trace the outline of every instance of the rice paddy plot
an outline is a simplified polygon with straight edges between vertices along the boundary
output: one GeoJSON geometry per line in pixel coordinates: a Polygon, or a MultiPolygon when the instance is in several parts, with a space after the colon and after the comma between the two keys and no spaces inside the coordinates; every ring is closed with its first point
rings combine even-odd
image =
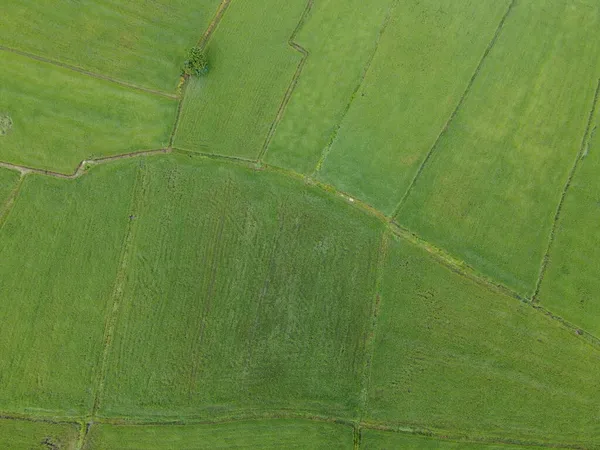
{"type": "Polygon", "coordinates": [[[462,276],[433,260],[429,254],[405,241],[393,240],[388,251],[388,259],[383,274],[380,306],[365,421],[377,423],[383,422],[435,431],[439,434],[474,440],[509,439],[513,442],[589,447],[597,444],[600,414],[600,398],[597,375],[600,370],[600,351],[568,329],[526,304],[498,293],[462,276]]]}
{"type": "Polygon", "coordinates": [[[554,0],[520,0],[515,3],[494,46],[482,66],[466,98],[398,214],[397,219],[401,224],[523,295],[530,295],[534,290],[559,199],[579,150],[590,112],[600,70],[600,41],[594,38],[600,25],[600,8],[596,2],[554,0]]]}
{"type": "Polygon", "coordinates": [[[0,408],[2,413],[12,413],[70,417],[86,414],[91,410],[95,372],[102,352],[105,317],[120,257],[120,250],[127,226],[134,171],[133,162],[95,167],[87,175],[72,181],[29,174],[25,179],[7,220],[0,231],[0,323],[8,325],[0,327],[0,408]]]}
{"type": "Polygon", "coordinates": [[[279,419],[275,420],[240,421],[218,424],[149,426],[119,426],[99,424],[92,427],[85,450],[112,450],[118,448],[124,450],[208,449],[244,448],[249,449],[306,449],[351,449],[353,444],[353,429],[349,426],[330,423],[313,422],[306,420],[279,419]]]}
{"type": "Polygon", "coordinates": [[[301,59],[301,54],[288,45],[288,39],[300,20],[306,5],[306,0],[265,0],[260,1],[235,1],[231,3],[210,42],[207,51],[210,67],[209,73],[199,78],[192,78],[187,88],[180,121],[174,145],[185,150],[206,152],[253,159],[258,157],[283,98],[301,59]]]}
{"type": "Polygon", "coordinates": [[[79,434],[79,428],[78,424],[58,424],[17,420],[0,419],[0,448],[12,450],[46,450],[50,449],[71,450],[75,450],[79,434]]]}
{"type": "Polygon", "coordinates": [[[420,435],[412,435],[404,433],[363,429],[361,432],[361,443],[360,448],[366,450],[401,449],[411,450],[415,449],[464,450],[499,450],[542,449],[547,447],[527,446],[525,447],[516,445],[504,444],[488,444],[481,442],[474,443],[444,439],[437,439],[420,435]]]}
{"type": "Polygon", "coordinates": [[[598,175],[600,168],[600,134],[598,130],[600,122],[591,123],[591,139],[584,150],[584,154],[567,193],[555,235],[555,239],[550,249],[548,267],[543,280],[538,298],[542,304],[553,312],[600,338],[600,281],[598,277],[600,266],[600,230],[597,226],[600,222],[600,182],[598,175]]]}
{"type": "Polygon", "coordinates": [[[240,165],[178,155],[148,160],[144,170],[144,195],[135,201],[139,205],[132,233],[135,237],[120,300],[120,311],[108,360],[106,382],[99,412],[102,417],[178,417],[211,418],[280,410],[351,416],[356,413],[364,358],[364,342],[371,316],[377,255],[383,224],[339,199],[297,180],[269,171],[259,171],[240,165]]]}
{"type": "Polygon", "coordinates": [[[6,212],[5,209],[8,205],[5,204],[9,199],[13,191],[17,185],[19,178],[19,174],[18,172],[2,168],[0,168],[0,227],[2,222],[4,213],[6,212]]]}
{"type": "Polygon", "coordinates": [[[10,53],[0,52],[0,108],[12,118],[12,127],[8,134],[0,137],[0,161],[71,174],[83,159],[117,154],[140,150],[160,148],[167,145],[178,103],[174,100],[137,91],[62,68],[10,53]]]}
{"type": "Polygon", "coordinates": [[[111,0],[64,1],[46,0],[4,0],[0,17],[0,45],[32,53],[148,88],[174,92],[186,53],[199,39],[205,31],[221,0],[205,0],[194,2],[183,0],[131,0],[126,2],[111,0]]]}
{"type": "Polygon", "coordinates": [[[462,96],[510,1],[480,0],[459,1],[447,0],[427,0],[419,2],[398,2],[393,9],[390,21],[381,39],[373,63],[341,124],[318,176],[322,180],[369,203],[390,216],[405,192],[417,170],[462,96]]]}
{"type": "Polygon", "coordinates": [[[378,37],[385,23],[392,0],[379,0],[366,2],[361,0],[330,0],[315,2],[310,14],[294,39],[310,53],[289,103],[266,154],[266,162],[310,175],[314,171],[324,150],[329,144],[363,76],[370,59],[377,46],[378,37]]]}

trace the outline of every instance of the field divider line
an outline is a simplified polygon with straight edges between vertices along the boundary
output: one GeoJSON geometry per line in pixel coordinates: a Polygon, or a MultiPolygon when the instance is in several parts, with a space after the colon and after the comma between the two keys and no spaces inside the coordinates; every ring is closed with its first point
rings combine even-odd
{"type": "Polygon", "coordinates": [[[10,193],[6,201],[2,206],[0,210],[0,231],[3,229],[4,225],[7,221],[9,216],[13,209],[14,204],[15,204],[19,194],[24,181],[25,176],[22,172],[21,175],[13,188],[10,193]]]}
{"type": "Polygon", "coordinates": [[[306,48],[302,47],[299,43],[295,42],[296,36],[304,24],[314,5],[314,0],[308,0],[307,4],[302,14],[296,27],[288,40],[288,45],[302,55],[301,59],[293,76],[291,82],[286,91],[278,109],[276,116],[270,127],[261,150],[256,160],[259,164],[264,157],[272,140],[278,126],[291,99],[293,93],[296,87],[307,60],[310,54],[306,48]]]}
{"type": "Polygon", "coordinates": [[[119,160],[159,154],[171,153],[171,148],[163,148],[158,149],[144,150],[132,152],[111,156],[100,157],[81,161],[75,170],[72,174],[67,174],[44,169],[40,169],[27,166],[14,164],[0,161],[0,167],[20,172],[22,175],[35,174],[63,179],[75,179],[80,177],[86,173],[86,165],[96,165],[108,163],[119,160]]]}
{"type": "Polygon", "coordinates": [[[90,423],[92,423],[97,415],[104,392],[105,382],[108,370],[108,361],[120,310],[122,305],[127,271],[133,252],[133,244],[137,230],[135,217],[139,215],[138,211],[143,205],[147,190],[147,169],[141,165],[137,171],[132,192],[132,196],[129,208],[132,216],[129,220],[123,240],[119,264],[116,274],[106,317],[101,358],[96,373],[92,408],[90,412],[90,423]]]}
{"type": "MultiPolygon", "coordinates": [[[[222,0],[222,1],[217,10],[207,29],[198,41],[197,46],[204,51],[214,32],[221,21],[231,2],[231,0],[222,0]]],[[[180,95],[178,95],[178,104],[174,124],[170,136],[168,146],[169,149],[173,147],[175,138],[178,130],[182,112],[183,104],[187,89],[189,78],[190,77],[181,75],[180,79],[181,81],[179,89],[181,89],[180,95]]]]}
{"type": "Polygon", "coordinates": [[[342,113],[340,120],[336,125],[330,136],[330,140],[326,146],[322,151],[321,155],[310,177],[315,178],[320,171],[328,156],[334,143],[337,139],[339,132],[344,121],[350,110],[353,103],[369,72],[375,57],[378,51],[381,39],[390,21],[393,8],[396,6],[397,2],[393,0],[390,4],[382,25],[379,30],[375,43],[373,51],[370,54],[364,67],[358,83],[352,93],[350,99],[342,113]]]}
{"type": "MultiPolygon", "coordinates": [[[[455,435],[450,435],[446,432],[437,432],[427,427],[410,422],[385,422],[364,420],[358,423],[352,419],[341,417],[319,415],[308,412],[288,410],[275,410],[249,414],[243,414],[215,419],[210,419],[194,417],[168,419],[161,421],[154,417],[150,420],[126,418],[115,418],[99,417],[94,420],[94,424],[101,425],[138,427],[153,426],[179,426],[220,425],[241,422],[269,420],[304,420],[319,423],[329,423],[349,427],[355,431],[365,429],[423,437],[449,442],[489,444],[509,444],[527,447],[534,446],[548,448],[567,448],[580,449],[582,445],[551,442],[526,441],[507,438],[470,438],[464,439],[465,434],[458,430],[455,435]]],[[[58,420],[50,417],[15,415],[0,413],[0,419],[4,420],[47,423],[58,425],[77,425],[85,427],[86,438],[93,424],[80,417],[69,420],[58,420]]]]}
{"type": "Polygon", "coordinates": [[[561,194],[553,220],[548,240],[548,244],[541,263],[539,275],[536,284],[534,292],[531,298],[532,303],[537,303],[540,290],[546,272],[550,257],[550,252],[555,239],[557,229],[566,196],[575,175],[580,162],[584,157],[591,135],[592,126],[597,110],[597,106],[600,96],[600,80],[599,78],[595,91],[591,108],[588,117],[585,130],[583,135],[578,153],[569,173],[567,180],[561,194]]]}
{"type": "Polygon", "coordinates": [[[377,327],[377,323],[380,311],[381,299],[381,291],[383,282],[384,268],[387,257],[391,239],[391,231],[387,226],[383,231],[375,265],[375,275],[374,292],[371,309],[369,329],[365,335],[364,346],[365,357],[363,363],[361,382],[361,388],[359,400],[359,422],[363,420],[363,415],[367,407],[368,399],[368,392],[371,380],[372,366],[374,356],[377,327]]]}
{"type": "Polygon", "coordinates": [[[0,45],[0,50],[18,55],[41,62],[49,64],[76,72],[94,78],[111,82],[118,85],[150,94],[174,100],[179,98],[177,95],[158,90],[148,88],[124,81],[105,75],[89,71],[82,68],[31,53],[2,45],[0,45]]]}
{"type": "Polygon", "coordinates": [[[511,0],[510,4],[501,19],[491,40],[488,44],[473,73],[463,93],[454,109],[449,117],[417,170],[408,187],[393,212],[391,217],[396,218],[410,193],[416,184],[426,166],[442,140],[466,99],[488,56],[495,45],[500,35],[506,21],[514,7],[516,0],[511,0]]]}

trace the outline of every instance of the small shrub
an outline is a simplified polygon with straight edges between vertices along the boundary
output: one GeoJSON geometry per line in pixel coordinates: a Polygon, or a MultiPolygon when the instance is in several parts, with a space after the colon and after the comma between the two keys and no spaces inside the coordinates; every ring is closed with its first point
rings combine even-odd
{"type": "Polygon", "coordinates": [[[183,69],[183,75],[186,76],[200,76],[208,72],[208,59],[200,47],[195,47],[190,50],[188,57],[184,62],[183,69]]]}
{"type": "Polygon", "coordinates": [[[10,116],[6,114],[0,114],[0,135],[6,135],[12,127],[13,122],[10,116]]]}

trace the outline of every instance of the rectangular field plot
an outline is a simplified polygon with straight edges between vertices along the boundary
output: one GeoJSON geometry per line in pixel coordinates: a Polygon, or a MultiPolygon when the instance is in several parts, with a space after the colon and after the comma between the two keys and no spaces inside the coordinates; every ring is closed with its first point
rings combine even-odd
{"type": "Polygon", "coordinates": [[[106,309],[112,291],[128,219],[134,168],[131,162],[126,165],[102,166],[92,169],[90,174],[75,180],[62,180],[35,175],[27,176],[8,218],[0,232],[0,324],[0,411],[7,412],[69,416],[88,413],[92,405],[94,377],[102,351],[106,309]]]}
{"type": "Polygon", "coordinates": [[[85,450],[111,450],[115,449],[130,450],[209,449],[351,449],[353,444],[353,431],[351,427],[337,424],[313,422],[302,420],[287,420],[270,420],[244,421],[218,424],[150,426],[115,426],[99,424],[92,427],[85,450]]]}
{"type": "Polygon", "coordinates": [[[391,19],[382,37],[371,67],[347,114],[342,122],[337,136],[323,165],[319,178],[371,204],[387,214],[391,214],[464,92],[467,85],[508,6],[508,0],[470,0],[466,1],[444,0],[427,0],[420,2],[399,2],[393,10],[391,19]]]}
{"type": "Polygon", "coordinates": [[[360,83],[366,66],[377,45],[378,38],[391,4],[390,0],[329,0],[315,2],[309,15],[295,39],[301,45],[310,53],[286,110],[266,154],[266,162],[310,175],[315,169],[323,151],[328,145],[351,100],[353,93],[360,83]]]}
{"type": "Polygon", "coordinates": [[[566,328],[528,305],[500,294],[459,275],[432,259],[429,254],[404,241],[394,240],[391,244],[383,277],[374,353],[365,420],[377,422],[396,422],[400,425],[435,430],[439,433],[473,439],[496,439],[508,436],[513,440],[537,443],[550,442],[588,447],[598,438],[600,397],[598,390],[598,374],[600,370],[600,352],[566,328]]]}
{"type": "Polygon", "coordinates": [[[577,170],[567,193],[550,252],[548,267],[539,294],[540,302],[553,312],[600,338],[600,177],[600,121],[596,121],[591,127],[592,137],[577,170]]]}
{"type": "Polygon", "coordinates": [[[0,102],[1,114],[9,114],[13,123],[8,135],[0,136],[0,161],[71,174],[83,159],[162,147],[167,146],[178,103],[174,100],[145,93],[120,86],[111,82],[100,80],[65,69],[17,55],[0,51],[0,102]]]}
{"type": "Polygon", "coordinates": [[[174,91],[177,85],[181,67],[187,52],[203,35],[221,0],[188,1],[184,0],[130,0],[126,1],[108,0],[69,1],[63,0],[3,0],[0,18],[0,45],[25,51],[145,87],[167,91],[174,91]]]}
{"type": "Polygon", "coordinates": [[[75,450],[76,448],[79,432],[79,426],[76,424],[58,424],[17,420],[12,420],[0,419],[0,448],[10,450],[27,450],[38,449],[75,450]]]}
{"type": "Polygon", "coordinates": [[[152,416],[213,417],[283,408],[326,414],[352,415],[357,405],[363,364],[364,341],[374,298],[374,274],[383,224],[317,189],[272,172],[257,171],[237,165],[178,155],[149,161],[144,172],[144,194],[135,213],[134,243],[123,293],[100,413],[104,416],[152,416]]]}
{"type": "Polygon", "coordinates": [[[400,449],[407,450],[419,449],[454,450],[516,450],[529,449],[540,450],[546,447],[509,445],[497,444],[473,443],[447,440],[447,439],[442,440],[428,437],[401,433],[363,429],[361,433],[361,443],[360,448],[366,450],[400,449]]]}
{"type": "Polygon", "coordinates": [[[207,52],[210,63],[210,71],[206,76],[191,79],[186,90],[178,132],[175,141],[175,146],[187,150],[250,158],[256,158],[261,150],[270,127],[277,115],[277,111],[301,58],[301,54],[288,46],[288,39],[301,18],[307,0],[262,0],[258,1],[232,1],[209,45],[207,52]]]}
{"type": "Polygon", "coordinates": [[[580,147],[588,119],[600,70],[600,41],[595,39],[600,23],[599,5],[595,2],[555,0],[518,0],[510,13],[495,45],[490,52],[462,106],[439,143],[396,218],[400,223],[482,271],[525,295],[531,294],[535,286],[559,199],[580,147]]]}

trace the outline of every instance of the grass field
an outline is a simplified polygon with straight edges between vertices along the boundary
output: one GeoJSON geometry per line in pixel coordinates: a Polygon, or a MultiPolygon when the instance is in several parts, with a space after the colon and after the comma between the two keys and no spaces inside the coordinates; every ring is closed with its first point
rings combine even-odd
{"type": "Polygon", "coordinates": [[[539,299],[543,305],[562,317],[597,336],[600,336],[600,281],[598,277],[600,261],[600,230],[597,225],[600,221],[600,182],[598,175],[600,168],[600,134],[597,129],[600,122],[597,120],[591,124],[592,137],[584,151],[585,155],[581,161],[568,192],[556,232],[556,237],[550,250],[550,257],[547,271],[539,293],[539,299]]]}
{"type": "Polygon", "coordinates": [[[0,108],[11,116],[13,125],[9,133],[0,137],[0,161],[71,174],[83,159],[124,153],[138,150],[160,148],[167,145],[175,117],[177,104],[174,100],[129,89],[104,80],[100,80],[65,69],[17,55],[0,51],[0,108]]]}
{"type": "Polygon", "coordinates": [[[130,162],[127,166],[104,166],[93,169],[90,175],[71,181],[59,180],[38,176],[30,176],[26,178],[11,212],[0,232],[0,278],[2,287],[0,321],[11,326],[0,327],[0,411],[59,416],[85,414],[90,410],[93,398],[92,386],[103,345],[104,318],[120,256],[120,248],[128,222],[128,211],[131,195],[133,168],[130,162]]]}
{"type": "Polygon", "coordinates": [[[124,450],[211,449],[229,448],[266,449],[280,448],[299,449],[309,448],[316,449],[351,449],[353,444],[353,431],[351,427],[342,425],[296,420],[264,420],[260,421],[233,422],[222,424],[190,425],[182,426],[173,425],[165,426],[122,426],[98,425],[93,427],[85,450],[109,450],[117,448],[124,450]]]}
{"type": "Polygon", "coordinates": [[[600,296],[599,267],[600,73],[600,4],[593,0],[262,0],[129,0],[8,0],[0,17],[0,449],[48,450],[246,448],[443,449],[600,448],[600,296]],[[193,44],[204,48],[211,68],[205,75],[180,78],[182,63],[193,44]]]}
{"type": "Polygon", "coordinates": [[[397,217],[399,222],[429,240],[459,256],[482,271],[525,295],[531,294],[535,286],[556,208],[585,131],[599,74],[600,42],[588,38],[600,24],[600,8],[593,3],[556,0],[521,0],[515,4],[494,47],[491,51],[464,102],[436,149],[397,217]]]}
{"type": "Polygon", "coordinates": [[[458,430],[472,438],[500,438],[508,435],[512,441],[574,443],[588,448],[596,441],[599,430],[598,374],[600,370],[600,352],[579,339],[576,334],[523,303],[492,291],[455,273],[432,259],[425,251],[398,240],[392,240],[383,276],[381,298],[366,415],[369,421],[399,423],[451,435],[458,430]]]}
{"type": "Polygon", "coordinates": [[[101,414],[108,416],[226,416],[241,411],[292,409],[327,414],[352,415],[355,411],[362,373],[364,341],[374,296],[374,275],[382,226],[378,221],[295,180],[272,173],[177,155],[167,159],[152,159],[145,165],[133,232],[134,242],[111,353],[101,414]]]}
{"type": "Polygon", "coordinates": [[[232,2],[208,47],[207,53],[211,66],[209,74],[202,78],[192,80],[188,86],[183,106],[181,119],[175,141],[176,147],[188,150],[254,159],[258,157],[271,126],[277,115],[278,109],[302,56],[288,45],[288,40],[300,20],[306,5],[306,0],[264,0],[260,2],[232,2]]]}
{"type": "Polygon", "coordinates": [[[0,18],[0,46],[21,50],[152,89],[174,91],[186,52],[199,40],[218,7],[220,0],[203,0],[199,2],[191,2],[184,0],[132,0],[125,2],[112,0],[57,1],[51,0],[5,0],[0,18]]]}
{"type": "Polygon", "coordinates": [[[480,0],[459,1],[447,0],[428,0],[421,2],[398,2],[393,11],[392,17],[383,35],[371,67],[347,114],[341,123],[339,131],[319,174],[319,178],[373,205],[390,216],[414,175],[458,102],[507,8],[508,1],[480,0]]]}
{"type": "Polygon", "coordinates": [[[370,59],[376,49],[379,35],[385,23],[392,0],[378,0],[366,2],[361,0],[329,0],[315,3],[308,18],[299,31],[295,39],[309,54],[296,87],[266,154],[266,162],[308,174],[314,171],[324,150],[330,142],[354,92],[360,83],[370,59]]]}
{"type": "MultiPolygon", "coordinates": [[[[442,440],[434,439],[423,436],[409,435],[407,434],[373,430],[363,430],[361,434],[361,444],[360,448],[365,450],[406,449],[441,449],[474,450],[478,449],[493,450],[515,450],[525,448],[523,447],[514,445],[498,444],[471,443],[458,441],[442,440]]],[[[527,446],[526,449],[541,449],[545,447],[527,446]]]]}
{"type": "Polygon", "coordinates": [[[79,428],[77,424],[51,424],[47,423],[0,419],[0,447],[4,449],[17,450],[46,450],[50,449],[75,450],[79,433],[79,428]]]}

